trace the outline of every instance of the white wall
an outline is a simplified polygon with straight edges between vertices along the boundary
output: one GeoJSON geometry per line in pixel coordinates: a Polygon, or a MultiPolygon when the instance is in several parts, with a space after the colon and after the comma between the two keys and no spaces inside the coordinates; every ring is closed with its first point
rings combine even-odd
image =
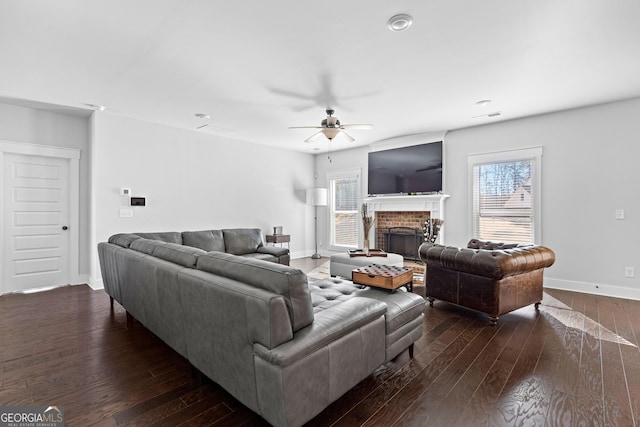
{"type": "MultiPolygon", "coordinates": [[[[640,248],[634,240],[640,233],[640,120],[640,98],[621,102],[509,121],[448,132],[444,139],[444,193],[451,196],[445,203],[445,224],[443,231],[446,243],[463,247],[471,237],[467,155],[536,146],[543,146],[542,171],[542,243],[556,251],[556,264],[545,272],[545,286],[629,298],[640,299],[640,248]],[[637,278],[624,278],[625,266],[636,267],[637,278]],[[625,220],[615,220],[615,209],[625,209],[625,220]]],[[[326,185],[326,171],[361,167],[363,172],[363,195],[366,195],[367,159],[368,147],[332,153],[333,162],[329,163],[325,155],[316,155],[319,186],[326,185]]],[[[325,214],[319,239],[327,241],[327,228],[325,214]]]]}
{"type": "Polygon", "coordinates": [[[314,160],[312,155],[236,141],[195,131],[188,131],[107,114],[95,114],[92,123],[92,152],[93,170],[92,179],[93,245],[92,286],[99,286],[100,279],[95,245],[116,233],[142,231],[173,231],[249,227],[261,228],[265,234],[272,232],[272,226],[283,225],[285,234],[291,234],[291,248],[292,258],[313,254],[313,210],[305,204],[305,188],[313,186],[314,160]],[[119,218],[119,209],[127,207],[119,191],[123,187],[130,187],[134,196],[146,197],[147,207],[133,207],[135,218],[119,218]]]}
{"type": "Polygon", "coordinates": [[[58,113],[37,109],[0,103],[0,139],[13,142],[79,149],[81,154],[79,163],[80,173],[80,181],[79,232],[80,238],[79,245],[79,274],[84,278],[88,278],[90,266],[89,243],[89,197],[90,193],[89,176],[90,161],[87,152],[89,144],[89,117],[81,115],[58,113]]]}
{"type": "Polygon", "coordinates": [[[624,266],[632,266],[640,273],[640,247],[634,239],[640,235],[640,169],[637,162],[640,157],[640,98],[627,101],[561,112],[449,132],[446,138],[447,155],[445,168],[447,192],[451,197],[447,202],[447,243],[465,245],[471,233],[469,216],[470,206],[468,186],[467,155],[479,153],[535,146],[543,146],[542,169],[542,243],[556,252],[556,264],[545,272],[545,286],[631,298],[640,299],[640,274],[633,278],[624,278],[624,266]],[[615,220],[615,209],[625,209],[625,220],[615,220]]]}
{"type": "MultiPolygon", "coordinates": [[[[367,163],[369,147],[360,147],[354,149],[332,152],[330,162],[327,154],[319,154],[315,156],[316,170],[317,176],[315,186],[319,187],[328,188],[327,176],[327,172],[339,171],[357,168],[361,168],[361,199],[367,196],[367,178],[368,170],[367,163]]],[[[318,207],[318,250],[321,255],[330,255],[329,242],[329,228],[328,224],[329,218],[328,211],[328,207],[318,207]]]]}

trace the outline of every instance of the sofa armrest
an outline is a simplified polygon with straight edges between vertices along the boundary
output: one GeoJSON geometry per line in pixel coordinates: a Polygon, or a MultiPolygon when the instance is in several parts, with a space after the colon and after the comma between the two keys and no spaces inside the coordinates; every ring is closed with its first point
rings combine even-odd
{"type": "MultiPolygon", "coordinates": [[[[254,353],[262,359],[272,364],[282,367],[288,366],[293,364],[321,348],[384,315],[387,309],[387,304],[367,298],[355,297],[315,314],[313,323],[295,334],[293,340],[286,342],[275,348],[269,349],[260,344],[254,344],[254,353]]],[[[384,334],[384,323],[381,323],[381,334],[384,334]]]]}
{"type": "Polygon", "coordinates": [[[285,255],[289,253],[289,249],[287,248],[272,246],[259,246],[256,251],[256,252],[261,253],[272,255],[276,257],[279,257],[285,255]]]}

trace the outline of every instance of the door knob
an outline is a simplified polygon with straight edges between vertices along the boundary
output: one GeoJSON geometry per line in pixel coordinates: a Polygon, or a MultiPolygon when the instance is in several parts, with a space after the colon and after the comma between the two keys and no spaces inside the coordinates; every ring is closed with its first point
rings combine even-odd
{"type": "Polygon", "coordinates": [[[66,230],[69,228],[66,226],[62,226],[62,230],[66,230]]]}

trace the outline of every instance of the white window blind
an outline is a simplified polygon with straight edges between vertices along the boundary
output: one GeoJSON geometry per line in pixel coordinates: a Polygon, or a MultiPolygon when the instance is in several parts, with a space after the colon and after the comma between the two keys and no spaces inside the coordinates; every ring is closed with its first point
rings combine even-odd
{"type": "Polygon", "coordinates": [[[357,248],[359,239],[359,202],[360,184],[359,171],[340,175],[330,178],[330,201],[329,205],[330,217],[330,243],[333,248],[357,248]]]}
{"type": "Polygon", "coordinates": [[[485,240],[514,243],[537,243],[540,234],[537,220],[539,216],[540,184],[539,168],[542,148],[526,149],[487,155],[470,156],[470,162],[472,178],[472,192],[473,216],[472,221],[473,237],[485,240]]]}

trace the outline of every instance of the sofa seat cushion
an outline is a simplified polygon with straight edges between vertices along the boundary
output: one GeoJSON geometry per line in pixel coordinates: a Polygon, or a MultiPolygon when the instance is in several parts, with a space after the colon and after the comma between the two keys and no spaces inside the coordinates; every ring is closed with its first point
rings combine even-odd
{"type": "Polygon", "coordinates": [[[313,310],[306,275],[298,269],[272,262],[217,252],[209,252],[199,257],[195,268],[231,279],[243,282],[249,285],[269,291],[284,297],[289,314],[293,331],[295,332],[307,326],[313,322],[313,310]]]}
{"type": "Polygon", "coordinates": [[[203,231],[186,231],[182,233],[183,244],[189,246],[201,249],[207,252],[214,251],[221,252],[225,252],[225,246],[223,232],[220,230],[205,230],[203,231]]]}
{"type": "Polygon", "coordinates": [[[348,300],[356,296],[356,292],[362,290],[366,286],[353,284],[352,282],[337,278],[329,279],[309,279],[309,286],[314,313],[317,313],[348,300]]]}
{"type": "Polygon", "coordinates": [[[206,252],[200,249],[173,243],[169,243],[157,240],[152,240],[141,238],[131,242],[130,249],[143,253],[189,268],[195,268],[198,257],[206,252]]]}
{"type": "Polygon", "coordinates": [[[235,255],[242,255],[257,252],[258,247],[262,246],[262,233],[260,229],[249,229],[245,228],[243,229],[226,229],[222,230],[224,238],[225,252],[235,255]]]}
{"type": "Polygon", "coordinates": [[[254,252],[256,253],[252,253],[241,255],[240,256],[244,258],[255,259],[267,261],[272,262],[277,262],[277,258],[274,256],[270,254],[266,253],[262,253],[254,252]]]}

